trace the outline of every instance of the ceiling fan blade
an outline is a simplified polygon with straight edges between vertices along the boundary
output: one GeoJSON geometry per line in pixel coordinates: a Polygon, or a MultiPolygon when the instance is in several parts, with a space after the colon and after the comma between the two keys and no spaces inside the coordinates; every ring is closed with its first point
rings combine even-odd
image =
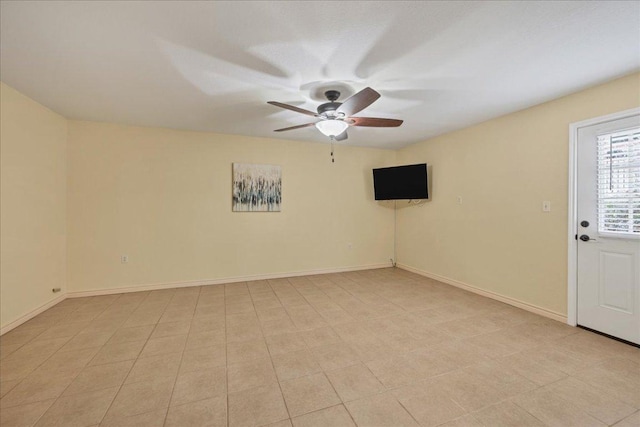
{"type": "Polygon", "coordinates": [[[381,95],[377,92],[369,87],[368,87],[348,98],[335,112],[342,113],[347,117],[348,117],[359,112],[370,105],[378,99],[381,95]]]}
{"type": "Polygon", "coordinates": [[[314,123],[310,123],[284,128],[274,130],[274,132],[279,132],[293,130],[308,127],[313,126],[315,125],[315,121],[314,123]]]}
{"type": "Polygon", "coordinates": [[[352,126],[375,127],[396,127],[400,126],[403,122],[403,120],[380,118],[356,117],[350,117],[348,121],[353,121],[352,126]]]}
{"type": "Polygon", "coordinates": [[[342,141],[348,139],[347,129],[339,135],[335,136],[335,140],[338,141],[342,141]]]}
{"type": "Polygon", "coordinates": [[[267,103],[278,107],[290,110],[307,115],[316,117],[319,115],[316,113],[311,111],[287,104],[282,103],[274,101],[268,101],[267,103]]]}

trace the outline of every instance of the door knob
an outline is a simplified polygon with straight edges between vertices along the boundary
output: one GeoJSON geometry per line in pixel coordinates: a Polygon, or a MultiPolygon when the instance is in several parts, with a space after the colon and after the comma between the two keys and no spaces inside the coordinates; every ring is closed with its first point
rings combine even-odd
{"type": "Polygon", "coordinates": [[[582,221],[581,221],[580,225],[585,228],[589,226],[589,222],[585,220],[584,220],[582,221]]]}
{"type": "Polygon", "coordinates": [[[590,241],[594,241],[597,239],[591,239],[588,235],[584,234],[579,237],[581,241],[586,242],[590,241]]]}

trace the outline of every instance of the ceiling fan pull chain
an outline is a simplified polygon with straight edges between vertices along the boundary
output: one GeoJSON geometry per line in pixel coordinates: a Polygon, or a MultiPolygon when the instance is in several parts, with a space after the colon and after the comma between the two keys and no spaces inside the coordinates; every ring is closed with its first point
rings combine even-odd
{"type": "Polygon", "coordinates": [[[334,146],[333,142],[335,138],[332,135],[331,138],[331,160],[333,164],[335,162],[334,155],[334,146]]]}

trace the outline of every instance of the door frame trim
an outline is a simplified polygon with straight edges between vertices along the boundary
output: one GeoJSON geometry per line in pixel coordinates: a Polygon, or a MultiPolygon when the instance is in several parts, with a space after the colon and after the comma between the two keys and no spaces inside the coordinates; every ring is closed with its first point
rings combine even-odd
{"type": "Polygon", "coordinates": [[[578,131],[582,128],[615,120],[622,119],[636,115],[640,115],[640,107],[630,109],[569,124],[569,159],[568,194],[568,272],[567,295],[567,323],[572,326],[577,326],[577,241],[575,237],[578,228],[577,209],[577,153],[578,131]]]}

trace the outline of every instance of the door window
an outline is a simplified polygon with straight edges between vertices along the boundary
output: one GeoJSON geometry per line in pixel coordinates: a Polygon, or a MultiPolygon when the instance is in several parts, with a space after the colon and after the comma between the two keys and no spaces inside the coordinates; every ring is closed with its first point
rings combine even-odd
{"type": "Polygon", "coordinates": [[[598,230],[600,234],[606,234],[622,236],[640,236],[640,127],[619,132],[598,135],[598,157],[597,166],[598,230]]]}

